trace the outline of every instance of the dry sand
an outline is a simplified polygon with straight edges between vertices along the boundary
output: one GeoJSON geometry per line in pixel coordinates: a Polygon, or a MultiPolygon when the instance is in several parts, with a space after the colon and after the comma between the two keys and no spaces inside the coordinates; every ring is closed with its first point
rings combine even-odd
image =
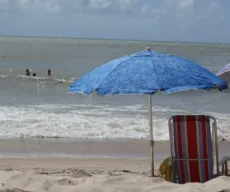
{"type": "MultiPolygon", "coordinates": [[[[204,184],[196,183],[190,183],[183,185],[175,184],[164,181],[158,177],[153,178],[149,176],[148,142],[143,140],[109,141],[77,141],[55,140],[32,140],[0,140],[0,149],[2,157],[0,161],[0,192],[4,191],[13,192],[38,192],[42,191],[63,192],[90,191],[101,192],[123,192],[127,191],[146,192],[156,191],[163,192],[169,191],[174,192],[187,192],[204,191],[211,192],[230,191],[230,178],[223,176],[212,180],[204,184]],[[101,155],[101,157],[91,157],[96,154],[101,155]],[[70,157],[64,157],[65,154],[70,157]],[[59,155],[63,157],[56,157],[59,155]],[[54,158],[54,152],[56,155],[54,158]]],[[[157,169],[162,158],[169,156],[168,142],[158,142],[156,146],[156,167],[157,169]]],[[[221,153],[225,153],[230,151],[230,146],[228,142],[221,142],[221,153]]]]}

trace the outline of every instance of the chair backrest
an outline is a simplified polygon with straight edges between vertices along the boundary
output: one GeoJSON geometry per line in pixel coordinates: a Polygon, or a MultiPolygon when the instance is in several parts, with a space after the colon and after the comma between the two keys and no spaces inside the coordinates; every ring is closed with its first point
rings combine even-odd
{"type": "MultiPolygon", "coordinates": [[[[211,129],[211,119],[214,119],[215,123],[217,123],[213,117],[202,115],[180,115],[178,116],[172,116],[169,122],[171,147],[171,153],[173,160],[174,168],[176,172],[178,183],[195,182],[206,182],[214,177],[213,164],[214,162],[213,147],[218,147],[217,145],[213,145],[213,140],[211,129]]],[[[214,140],[216,143],[216,138],[214,140]]],[[[216,136],[216,134],[213,135],[216,136]]]]}

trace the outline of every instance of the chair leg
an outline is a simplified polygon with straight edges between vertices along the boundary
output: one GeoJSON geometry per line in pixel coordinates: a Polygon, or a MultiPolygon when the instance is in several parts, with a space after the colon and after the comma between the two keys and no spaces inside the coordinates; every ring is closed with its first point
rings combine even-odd
{"type": "Polygon", "coordinates": [[[228,176],[228,162],[225,162],[222,166],[222,175],[228,176]]]}
{"type": "Polygon", "coordinates": [[[228,174],[228,162],[225,162],[225,176],[229,175],[228,174]]]}
{"type": "Polygon", "coordinates": [[[222,167],[222,175],[226,174],[225,173],[225,164],[223,164],[222,167]]]}
{"type": "Polygon", "coordinates": [[[177,183],[176,170],[175,164],[172,168],[172,181],[173,183],[177,183]]]}

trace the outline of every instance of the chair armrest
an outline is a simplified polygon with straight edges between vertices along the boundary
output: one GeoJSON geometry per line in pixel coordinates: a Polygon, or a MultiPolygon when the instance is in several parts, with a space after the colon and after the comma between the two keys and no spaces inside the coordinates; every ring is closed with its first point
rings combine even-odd
{"type": "Polygon", "coordinates": [[[227,162],[230,161],[230,156],[224,156],[219,163],[221,167],[222,166],[227,162]]]}

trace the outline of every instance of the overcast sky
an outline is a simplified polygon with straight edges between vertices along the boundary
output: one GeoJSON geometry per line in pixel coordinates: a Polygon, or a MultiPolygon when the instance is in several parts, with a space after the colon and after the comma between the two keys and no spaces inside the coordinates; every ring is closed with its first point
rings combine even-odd
{"type": "Polygon", "coordinates": [[[33,36],[72,37],[82,38],[131,39],[149,40],[182,41],[220,42],[230,43],[230,0],[0,0],[0,35],[33,36]]]}

